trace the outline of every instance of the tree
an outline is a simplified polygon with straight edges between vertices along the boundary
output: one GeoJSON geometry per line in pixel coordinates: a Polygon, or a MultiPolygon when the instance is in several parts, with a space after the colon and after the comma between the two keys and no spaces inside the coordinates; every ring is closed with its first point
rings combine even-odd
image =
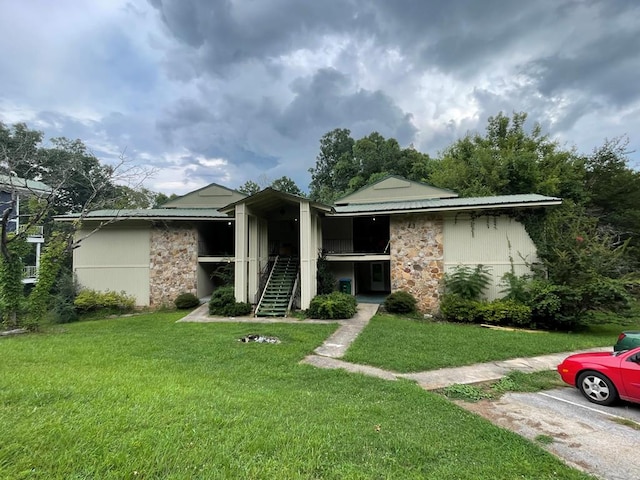
{"type": "Polygon", "coordinates": [[[286,176],[284,176],[272,181],[271,188],[282,192],[291,194],[299,196],[304,196],[304,194],[292,179],[286,176]]]}
{"type": "Polygon", "coordinates": [[[252,195],[259,192],[261,189],[259,185],[255,182],[251,180],[249,180],[237,189],[239,191],[248,195],[252,195]]]}
{"type": "MultiPolygon", "coordinates": [[[[91,208],[124,208],[130,205],[123,201],[122,192],[134,192],[151,173],[147,170],[133,165],[122,155],[117,164],[105,166],[92,154],[80,140],[71,141],[63,138],[52,139],[50,148],[41,146],[42,132],[31,131],[23,124],[17,124],[11,129],[0,123],[0,172],[7,174],[4,189],[10,198],[5,206],[0,219],[0,259],[3,280],[0,285],[0,296],[11,323],[16,324],[22,297],[22,269],[20,260],[23,254],[20,247],[32,226],[48,224],[49,233],[52,229],[51,216],[55,214],[81,212],[74,227],[79,227],[91,208]],[[10,230],[10,219],[16,210],[19,195],[29,200],[21,203],[21,229],[15,232],[10,230]],[[130,183],[126,188],[120,185],[130,183]]],[[[65,256],[83,240],[74,238],[72,229],[61,227],[65,256]]],[[[148,194],[141,190],[143,196],[148,194]]]]}
{"type": "Polygon", "coordinates": [[[454,190],[462,196],[478,196],[535,193],[572,199],[580,202],[585,198],[584,179],[584,159],[573,152],[560,149],[556,142],[551,141],[538,124],[534,125],[529,133],[524,129],[527,113],[515,113],[511,119],[501,113],[494,117],[489,117],[485,135],[469,134],[445,150],[443,156],[433,164],[428,178],[429,182],[437,186],[454,190]]]}
{"type": "Polygon", "coordinates": [[[172,194],[168,196],[166,194],[159,192],[161,193],[156,193],[153,201],[152,208],[160,208],[166,203],[179,197],[177,194],[173,193],[172,194]]]}
{"type": "Polygon", "coordinates": [[[320,141],[320,151],[316,159],[316,164],[314,168],[308,169],[312,177],[310,185],[310,199],[317,201],[330,204],[344,192],[348,190],[350,179],[354,177],[358,170],[353,154],[354,139],[350,135],[350,129],[334,129],[323,136],[320,141]]]}
{"type": "Polygon", "coordinates": [[[321,140],[321,145],[315,168],[309,170],[312,174],[312,181],[310,185],[310,198],[330,204],[338,198],[357,190],[388,175],[399,175],[414,180],[423,180],[431,169],[429,156],[417,151],[411,146],[403,150],[394,138],[386,139],[376,131],[358,140],[351,139],[349,129],[336,129],[324,135],[321,140]]]}
{"type": "Polygon", "coordinates": [[[628,138],[621,137],[610,140],[606,140],[602,146],[595,149],[591,155],[586,159],[585,187],[589,194],[588,199],[585,204],[590,213],[598,217],[600,228],[607,231],[616,238],[619,244],[628,239],[630,243],[629,253],[636,268],[640,262],[640,172],[630,169],[627,154],[628,138]]]}

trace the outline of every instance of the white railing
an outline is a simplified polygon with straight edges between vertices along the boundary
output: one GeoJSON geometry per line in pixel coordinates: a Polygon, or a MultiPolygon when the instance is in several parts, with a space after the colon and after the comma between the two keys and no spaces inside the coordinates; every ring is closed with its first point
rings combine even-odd
{"type": "Polygon", "coordinates": [[[37,276],[37,267],[35,266],[24,266],[23,269],[23,278],[36,278],[37,276]]]}
{"type": "Polygon", "coordinates": [[[32,226],[27,229],[26,229],[22,227],[20,229],[21,233],[26,231],[27,236],[30,237],[43,237],[44,235],[44,227],[42,226],[32,226]]]}

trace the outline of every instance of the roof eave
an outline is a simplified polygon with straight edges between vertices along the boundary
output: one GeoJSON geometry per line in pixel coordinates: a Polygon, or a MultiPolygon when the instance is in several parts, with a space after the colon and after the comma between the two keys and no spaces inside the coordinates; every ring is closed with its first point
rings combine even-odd
{"type": "Polygon", "coordinates": [[[484,205],[470,205],[451,207],[452,206],[419,208],[413,209],[383,210],[372,210],[356,212],[335,212],[332,216],[350,217],[353,216],[368,216],[373,214],[380,215],[391,215],[396,214],[419,213],[448,212],[480,210],[489,210],[513,208],[533,208],[560,205],[563,200],[556,200],[531,202],[522,202],[502,204],[484,205]]]}
{"type": "MultiPolygon", "coordinates": [[[[196,220],[217,221],[230,221],[234,220],[233,217],[224,216],[216,217],[207,217],[197,216],[189,217],[181,216],[183,217],[171,216],[86,216],[81,219],[84,221],[112,221],[137,220],[160,221],[166,221],[187,220],[192,221],[196,220]]],[[[58,216],[54,217],[54,221],[71,222],[79,220],[81,216],[77,215],[78,216],[58,216]]]]}

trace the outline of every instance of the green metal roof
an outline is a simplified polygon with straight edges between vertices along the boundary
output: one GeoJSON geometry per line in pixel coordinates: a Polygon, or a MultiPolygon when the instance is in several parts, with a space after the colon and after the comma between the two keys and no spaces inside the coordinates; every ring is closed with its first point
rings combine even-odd
{"type": "Polygon", "coordinates": [[[39,181],[24,179],[16,176],[0,175],[0,188],[6,186],[10,188],[15,188],[15,189],[31,191],[35,193],[49,193],[54,192],[52,188],[44,183],[39,181]]]}
{"type": "Polygon", "coordinates": [[[399,213],[419,211],[449,211],[506,208],[515,207],[532,207],[558,205],[563,201],[559,198],[533,194],[521,194],[517,195],[459,198],[430,199],[411,201],[389,202],[343,205],[336,205],[335,210],[337,215],[353,215],[373,213],[399,213]]]}
{"type": "MultiPolygon", "coordinates": [[[[155,209],[122,209],[98,210],[89,212],[84,219],[94,220],[129,219],[170,220],[174,219],[179,220],[218,219],[227,219],[231,220],[232,218],[222,213],[216,209],[201,209],[193,208],[185,209],[163,208],[155,209]]],[[[80,217],[80,213],[72,213],[74,214],[60,215],[55,217],[56,220],[63,221],[72,221],[80,217]]]]}

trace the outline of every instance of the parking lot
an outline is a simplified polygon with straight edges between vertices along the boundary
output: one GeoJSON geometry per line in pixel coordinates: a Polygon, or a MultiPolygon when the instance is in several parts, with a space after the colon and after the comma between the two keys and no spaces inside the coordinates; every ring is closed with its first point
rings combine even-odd
{"type": "Polygon", "coordinates": [[[513,431],[532,440],[563,459],[571,465],[607,480],[627,480],[639,477],[640,467],[640,405],[625,403],[611,407],[601,407],[588,402],[575,388],[562,388],[536,393],[509,393],[497,400],[474,403],[461,403],[460,405],[483,416],[498,425],[513,431]]]}

